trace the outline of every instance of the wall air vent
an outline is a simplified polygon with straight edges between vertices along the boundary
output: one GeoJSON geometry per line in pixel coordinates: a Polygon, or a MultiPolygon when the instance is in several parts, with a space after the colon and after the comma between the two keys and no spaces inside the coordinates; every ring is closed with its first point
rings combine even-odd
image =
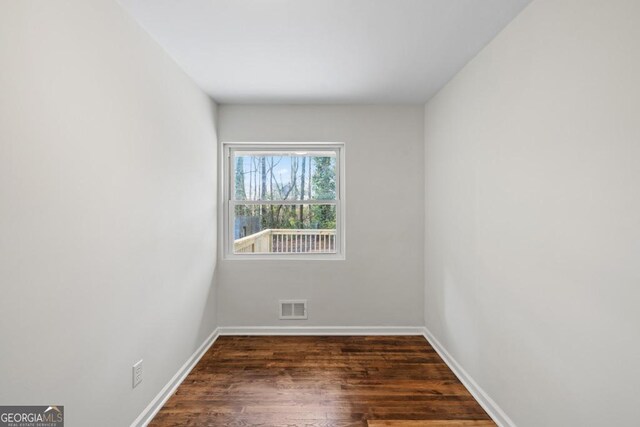
{"type": "Polygon", "coordinates": [[[307,300],[279,300],[279,319],[288,320],[303,319],[307,319],[307,300]]]}

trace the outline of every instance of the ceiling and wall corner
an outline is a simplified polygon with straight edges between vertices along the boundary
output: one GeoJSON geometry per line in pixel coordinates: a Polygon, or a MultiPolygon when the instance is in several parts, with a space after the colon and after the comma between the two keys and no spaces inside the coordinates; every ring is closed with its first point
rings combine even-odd
{"type": "MultiPolygon", "coordinates": [[[[271,0],[193,0],[187,1],[119,0],[165,52],[112,0],[48,2],[7,2],[0,17],[0,57],[4,58],[0,82],[0,133],[9,155],[0,157],[0,195],[4,198],[0,247],[4,281],[2,311],[12,322],[0,324],[0,333],[11,342],[11,350],[0,352],[1,365],[12,367],[3,378],[0,399],[58,401],[74,409],[68,413],[69,424],[127,425],[216,327],[216,306],[224,325],[269,324],[274,311],[241,304],[247,296],[278,299],[301,288],[295,277],[258,292],[254,285],[266,274],[283,270],[263,262],[242,270],[241,264],[218,264],[223,286],[216,294],[216,237],[217,136],[255,139],[344,140],[347,145],[348,208],[348,260],[320,273],[303,288],[311,295],[309,321],[319,325],[419,326],[423,319],[423,229],[424,225],[423,158],[423,105],[528,4],[529,0],[271,0]],[[130,386],[130,363],[145,359],[145,379],[133,392],[130,386]],[[369,232],[397,215],[395,204],[403,208],[403,221],[380,237],[369,232]],[[237,106],[232,103],[329,104],[321,106],[237,106]],[[390,202],[358,222],[379,195],[390,202]],[[107,420],[92,416],[115,407],[121,409],[107,420]],[[392,171],[368,178],[367,165],[392,171]],[[405,179],[410,184],[398,190],[388,176],[405,179]],[[209,97],[227,104],[220,107],[220,124],[215,119],[217,106],[209,97]],[[45,314],[31,317],[29,309],[45,314]],[[335,104],[386,104],[373,106],[335,104]]],[[[285,269],[303,278],[319,266],[302,263],[285,265],[285,269]]]]}

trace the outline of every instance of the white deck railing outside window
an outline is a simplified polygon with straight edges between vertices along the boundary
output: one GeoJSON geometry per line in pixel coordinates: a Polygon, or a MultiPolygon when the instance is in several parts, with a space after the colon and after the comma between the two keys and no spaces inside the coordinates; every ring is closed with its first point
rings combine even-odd
{"type": "Polygon", "coordinates": [[[234,241],[234,253],[336,253],[335,243],[336,231],[333,229],[267,229],[239,239],[234,241]]]}

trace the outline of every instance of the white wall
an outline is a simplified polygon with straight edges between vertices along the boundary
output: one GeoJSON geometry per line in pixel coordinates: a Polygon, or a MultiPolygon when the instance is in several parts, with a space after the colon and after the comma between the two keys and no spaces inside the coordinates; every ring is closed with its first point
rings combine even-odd
{"type": "Polygon", "coordinates": [[[633,0],[536,0],[426,106],[426,324],[435,336],[519,426],[633,426],[640,420],[640,221],[640,24],[640,2],[633,0]]]}
{"type": "Polygon", "coordinates": [[[112,0],[2,1],[0,16],[0,353],[0,404],[64,404],[68,426],[120,426],[129,425],[215,327],[215,305],[212,280],[216,257],[216,136],[214,124],[215,106],[174,63],[112,0]],[[144,381],[134,390],[131,386],[131,364],[144,358],[144,381]]]}
{"type": "Polygon", "coordinates": [[[345,143],[346,173],[346,261],[295,261],[219,260],[218,321],[221,326],[414,326],[423,324],[423,233],[424,211],[423,154],[423,106],[232,106],[222,105],[219,110],[219,138],[221,142],[246,141],[332,141],[345,143]],[[278,320],[278,299],[305,298],[309,301],[309,319],[305,321],[278,320]]]}

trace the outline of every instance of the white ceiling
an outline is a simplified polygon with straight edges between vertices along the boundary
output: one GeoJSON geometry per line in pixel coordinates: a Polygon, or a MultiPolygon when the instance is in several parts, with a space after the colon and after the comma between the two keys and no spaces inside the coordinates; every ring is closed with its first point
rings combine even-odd
{"type": "Polygon", "coordinates": [[[195,81],[199,86],[216,100],[223,103],[424,103],[476,54],[528,4],[531,0],[118,0],[195,81]]]}

